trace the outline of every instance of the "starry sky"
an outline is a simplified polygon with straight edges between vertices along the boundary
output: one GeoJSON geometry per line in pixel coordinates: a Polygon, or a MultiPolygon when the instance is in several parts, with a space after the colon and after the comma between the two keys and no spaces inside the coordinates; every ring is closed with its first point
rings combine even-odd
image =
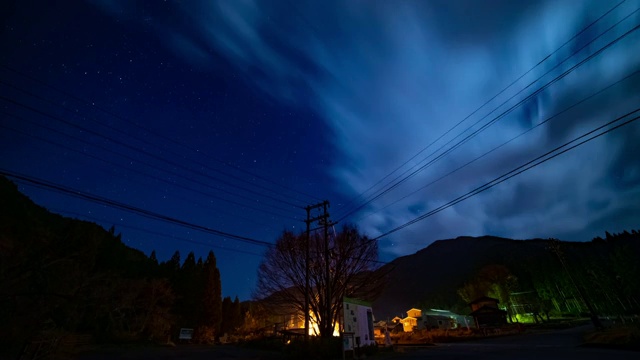
{"type": "Polygon", "coordinates": [[[331,220],[355,224],[368,236],[378,238],[382,262],[410,254],[442,238],[491,235],[520,239],[553,237],[573,241],[588,241],[597,236],[640,227],[640,121],[629,122],[640,114],[640,1],[506,0],[298,1],[294,0],[150,1],[109,0],[67,1],[3,1],[0,34],[0,168],[30,199],[54,212],[116,228],[128,245],[166,261],[176,250],[204,257],[213,249],[221,271],[223,295],[250,299],[263,252],[284,230],[303,231],[306,206],[329,200],[331,220]],[[475,190],[594,129],[624,125],[475,194],[475,190]],[[91,194],[91,200],[69,194],[91,194]]]}

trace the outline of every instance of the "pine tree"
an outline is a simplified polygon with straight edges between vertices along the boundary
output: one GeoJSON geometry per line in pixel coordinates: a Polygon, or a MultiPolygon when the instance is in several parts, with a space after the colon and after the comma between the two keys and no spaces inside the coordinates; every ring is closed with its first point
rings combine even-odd
{"type": "Polygon", "coordinates": [[[174,275],[180,268],[181,263],[181,259],[180,252],[176,251],[172,256],[168,262],[166,262],[167,267],[173,274],[171,275],[174,275]]]}
{"type": "Polygon", "coordinates": [[[241,328],[244,324],[244,319],[243,315],[242,306],[239,300],[238,296],[236,296],[233,303],[231,307],[231,321],[232,327],[231,331],[234,332],[241,328]]]}
{"type": "Polygon", "coordinates": [[[232,309],[233,303],[230,297],[228,296],[223,298],[222,305],[222,321],[220,329],[220,335],[227,334],[233,330],[234,326],[233,322],[232,309]]]}
{"type": "Polygon", "coordinates": [[[196,270],[194,269],[196,268],[195,255],[193,251],[187,255],[187,256],[181,268],[181,269],[184,273],[188,275],[192,275],[191,273],[196,270]]]}
{"type": "Polygon", "coordinates": [[[157,265],[158,263],[157,256],[155,250],[153,250],[150,255],[150,257],[149,257],[152,262],[157,265]]]}
{"type": "Polygon", "coordinates": [[[204,277],[205,281],[204,286],[203,306],[204,312],[202,321],[204,326],[209,326],[213,328],[217,336],[221,335],[220,332],[220,327],[222,319],[222,303],[221,288],[220,273],[217,267],[216,259],[214,253],[210,251],[204,263],[204,277]]]}
{"type": "Polygon", "coordinates": [[[199,304],[202,294],[201,289],[203,285],[196,270],[195,254],[191,251],[187,256],[180,270],[174,287],[181,298],[177,303],[178,307],[177,309],[185,325],[189,327],[195,327],[200,321],[201,310],[199,304]]]}

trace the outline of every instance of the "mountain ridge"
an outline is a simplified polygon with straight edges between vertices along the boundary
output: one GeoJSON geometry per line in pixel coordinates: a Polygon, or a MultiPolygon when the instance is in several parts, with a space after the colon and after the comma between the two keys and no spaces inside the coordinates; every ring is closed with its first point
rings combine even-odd
{"type": "MultiPolygon", "coordinates": [[[[519,290],[524,291],[536,290],[543,281],[552,281],[556,277],[565,279],[566,275],[557,256],[551,249],[552,240],[537,238],[516,240],[497,236],[485,235],[476,237],[470,236],[460,236],[455,238],[438,240],[412,254],[400,257],[381,267],[380,271],[387,274],[387,285],[380,295],[373,301],[374,313],[381,320],[397,316],[406,317],[406,311],[413,307],[446,308],[464,313],[469,311],[468,307],[457,293],[458,289],[474,278],[483,267],[491,265],[505,266],[518,280],[519,290]]],[[[597,238],[589,242],[558,241],[577,268],[584,261],[603,263],[608,261],[607,257],[612,250],[613,242],[597,238]]],[[[629,241],[635,254],[640,253],[637,241],[629,241]]]]}
{"type": "MultiPolygon", "coordinates": [[[[65,217],[50,212],[19,191],[17,185],[0,176],[0,196],[3,200],[0,210],[0,270],[2,290],[9,294],[22,292],[28,296],[18,303],[10,297],[0,298],[3,302],[0,314],[12,320],[0,328],[0,344],[18,344],[12,338],[26,337],[39,328],[41,322],[54,314],[54,319],[62,324],[75,307],[110,300],[97,295],[97,290],[127,284],[136,285],[139,297],[144,297],[147,287],[154,283],[141,280],[147,277],[170,292],[177,286],[172,281],[180,276],[170,276],[172,269],[180,269],[180,258],[159,264],[139,250],[126,246],[113,229],[106,230],[94,223],[65,217]],[[29,297],[33,288],[39,289],[38,296],[47,297],[46,308],[29,297]],[[74,306],[66,306],[60,295],[73,299],[74,306]],[[101,277],[87,276],[88,268],[101,277]],[[43,255],[48,256],[49,262],[43,261],[43,255]],[[16,329],[24,328],[20,335],[16,329]]],[[[539,296],[539,307],[560,314],[579,314],[586,311],[572,278],[551,249],[552,240],[538,238],[518,240],[488,235],[466,236],[438,240],[412,254],[397,258],[377,270],[386,277],[387,286],[372,302],[374,314],[377,320],[391,319],[395,316],[405,317],[411,307],[445,309],[464,314],[469,312],[469,307],[459,294],[458,290],[477,281],[478,275],[488,266],[503,267],[518,283],[508,290],[533,292],[539,296]]],[[[557,241],[576,282],[594,302],[600,313],[614,315],[640,312],[640,285],[637,280],[640,276],[640,232],[613,234],[606,233],[606,237],[583,242],[557,241]]],[[[91,327],[95,321],[82,320],[83,327],[91,327]]],[[[161,311],[171,312],[167,304],[161,311]]],[[[113,294],[124,295],[114,289],[113,294]]]]}

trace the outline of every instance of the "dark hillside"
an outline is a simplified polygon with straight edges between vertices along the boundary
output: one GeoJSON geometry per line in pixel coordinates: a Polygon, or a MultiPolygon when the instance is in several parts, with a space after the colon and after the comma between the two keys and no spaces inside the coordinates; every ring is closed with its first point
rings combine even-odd
{"type": "Polygon", "coordinates": [[[0,177],[0,197],[3,201],[0,210],[0,316],[3,320],[0,326],[0,348],[12,351],[41,332],[47,330],[91,332],[97,334],[107,332],[108,324],[104,322],[104,306],[117,301],[123,294],[109,292],[123,283],[118,279],[127,278],[143,278],[151,273],[156,265],[141,252],[125,246],[115,234],[93,223],[63,217],[49,212],[19,192],[16,186],[5,178],[0,177]]]}
{"type": "Polygon", "coordinates": [[[197,259],[192,251],[182,260],[178,251],[167,261],[158,263],[154,253],[147,257],[143,252],[126,246],[113,228],[107,230],[94,223],[65,217],[51,213],[19,192],[17,186],[4,177],[0,178],[0,289],[0,357],[8,355],[15,359],[25,345],[43,341],[47,344],[60,344],[59,339],[76,336],[90,337],[92,342],[166,342],[168,338],[176,340],[181,327],[194,328],[193,342],[210,342],[224,330],[241,328],[244,322],[242,316],[232,315],[241,312],[241,303],[221,296],[220,274],[213,251],[209,252],[206,259],[197,259]]]}
{"type": "MultiPolygon", "coordinates": [[[[575,289],[556,255],[551,249],[552,241],[539,239],[525,240],[514,240],[489,236],[477,237],[459,237],[455,239],[437,241],[414,254],[396,259],[382,269],[390,271],[386,288],[374,303],[376,315],[379,319],[406,316],[406,311],[412,307],[447,308],[464,313],[469,310],[457,292],[465,283],[472,282],[481,269],[489,265],[503,265],[517,278],[517,287],[511,291],[534,291],[547,300],[560,312],[570,311],[571,307],[563,304],[576,298],[575,289]]],[[[640,236],[635,232],[610,235],[607,240],[599,239],[589,242],[559,242],[569,269],[580,286],[593,289],[593,281],[597,281],[609,291],[592,291],[591,298],[603,300],[598,306],[603,313],[629,310],[638,298],[638,287],[632,284],[633,274],[639,275],[638,266],[634,266],[633,258],[640,259],[640,236]],[[624,303],[625,307],[611,305],[613,302],[624,303]]]]}

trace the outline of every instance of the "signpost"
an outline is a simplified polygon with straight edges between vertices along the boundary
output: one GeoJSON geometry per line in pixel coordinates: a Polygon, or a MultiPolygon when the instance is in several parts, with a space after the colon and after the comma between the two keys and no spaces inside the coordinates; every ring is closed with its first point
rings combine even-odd
{"type": "Polygon", "coordinates": [[[181,328],[180,331],[179,336],[179,340],[192,340],[193,333],[193,329],[191,328],[181,328]]]}

